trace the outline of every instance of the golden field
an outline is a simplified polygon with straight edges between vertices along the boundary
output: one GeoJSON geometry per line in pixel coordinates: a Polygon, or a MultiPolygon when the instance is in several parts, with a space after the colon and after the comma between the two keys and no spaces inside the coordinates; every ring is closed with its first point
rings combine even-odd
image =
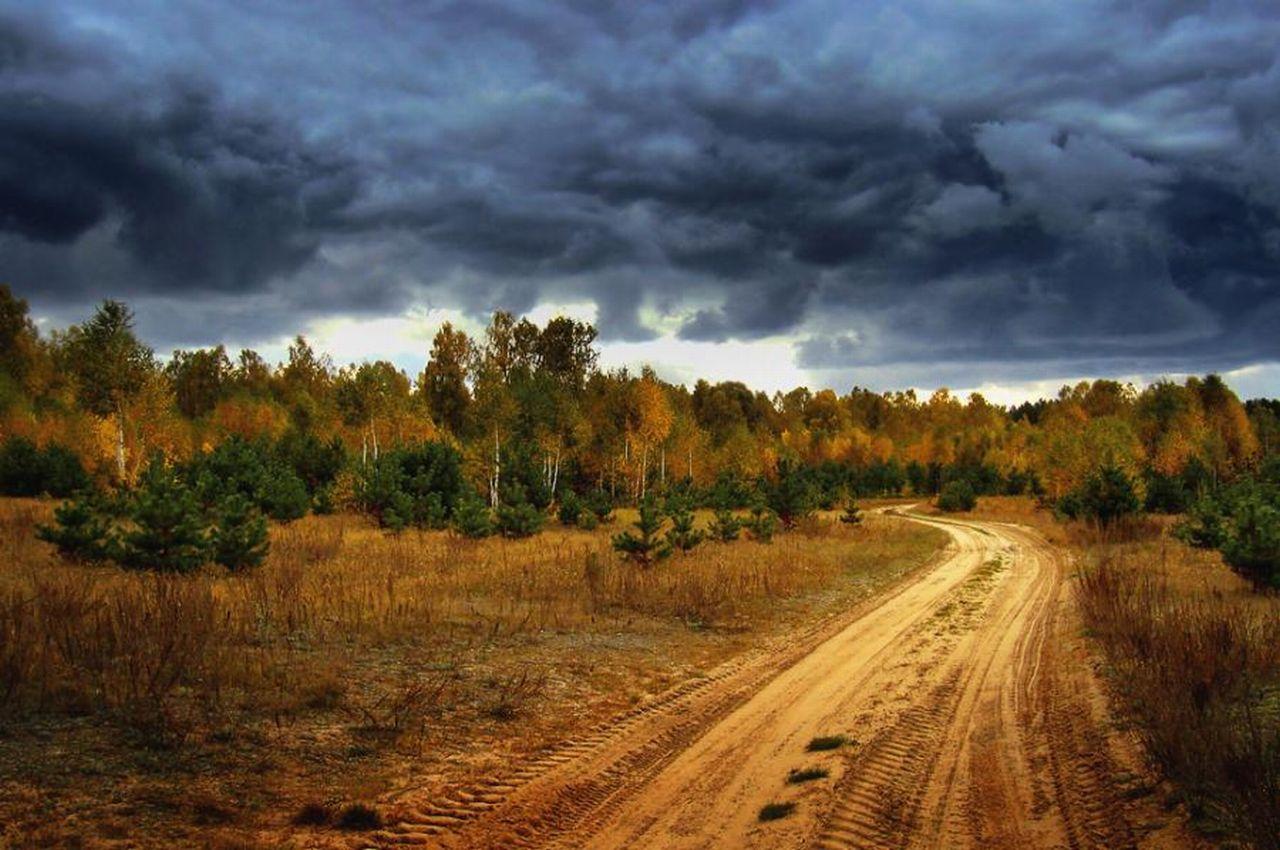
{"type": "Polygon", "coordinates": [[[7,500],[0,503],[0,812],[0,847],[306,846],[318,828],[292,823],[308,804],[336,810],[356,801],[373,805],[393,790],[501,765],[598,722],[803,622],[851,605],[924,565],[947,539],[937,530],[872,514],[856,529],[822,516],[768,544],[709,544],[645,571],[613,554],[608,539],[633,517],[620,510],[614,523],[592,532],[554,527],[528,540],[467,541],[445,532],[383,533],[356,516],[312,517],[272,530],[272,552],[263,568],[240,576],[212,570],[193,576],[161,576],[62,563],[32,532],[53,508],[46,502],[7,500]]]}

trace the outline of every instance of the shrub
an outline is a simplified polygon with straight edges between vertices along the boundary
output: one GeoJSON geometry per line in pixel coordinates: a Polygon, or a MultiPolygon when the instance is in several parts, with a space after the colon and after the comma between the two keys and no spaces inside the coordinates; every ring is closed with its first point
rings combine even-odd
{"type": "Polygon", "coordinates": [[[599,526],[600,521],[595,513],[589,510],[583,510],[579,515],[577,522],[578,527],[587,531],[595,530],[599,526]]]}
{"type": "Polygon", "coordinates": [[[628,531],[615,535],[611,541],[614,549],[625,554],[633,561],[642,566],[649,566],[669,556],[672,550],[669,542],[662,538],[661,533],[664,522],[663,513],[656,500],[651,496],[647,496],[639,506],[639,516],[634,525],[636,533],[628,531]]]}
{"type": "Polygon", "coordinates": [[[784,460],[779,463],[776,477],[773,481],[765,483],[764,488],[766,500],[769,507],[786,528],[790,528],[813,511],[816,501],[815,488],[806,470],[790,461],[784,460]]]}
{"type": "Polygon", "coordinates": [[[1234,507],[1226,538],[1220,546],[1225,561],[1256,585],[1280,589],[1280,509],[1269,503],[1258,493],[1254,492],[1239,500],[1234,507]]]}
{"type": "Polygon", "coordinates": [[[537,507],[529,502],[522,486],[515,484],[508,488],[506,499],[496,510],[496,522],[498,530],[505,538],[520,538],[532,536],[541,530],[546,518],[545,514],[537,507]]]}
{"type": "Polygon", "coordinates": [[[737,540],[744,523],[741,519],[736,516],[730,508],[725,507],[715,509],[714,517],[710,527],[710,533],[713,538],[722,542],[730,542],[737,540]]]}
{"type": "Polygon", "coordinates": [[[303,481],[290,469],[282,464],[273,464],[262,477],[257,492],[257,501],[263,511],[274,520],[285,523],[298,519],[306,514],[311,505],[311,498],[303,481]]]}
{"type": "Polygon", "coordinates": [[[362,469],[356,491],[356,501],[360,509],[371,515],[384,527],[399,530],[411,524],[428,528],[444,528],[453,514],[457,503],[469,487],[462,476],[461,459],[456,449],[446,443],[428,442],[415,447],[385,453],[378,460],[362,469]]]}
{"type": "Polygon", "coordinates": [[[54,509],[54,524],[38,526],[36,533],[39,538],[54,545],[62,556],[74,561],[85,562],[103,560],[109,557],[113,549],[112,526],[101,498],[95,493],[87,491],[54,509]]]}
{"type": "Polygon", "coordinates": [[[1103,528],[1109,527],[1124,517],[1139,513],[1142,503],[1133,479],[1121,468],[1113,464],[1107,464],[1091,474],[1080,488],[1078,496],[1078,510],[1081,517],[1094,520],[1103,528]]]}
{"type": "Polygon", "coordinates": [[[580,517],[584,511],[583,503],[572,490],[567,489],[558,506],[557,515],[559,521],[562,525],[569,526],[577,525],[580,517]]]}
{"type": "Polygon", "coordinates": [[[598,523],[606,524],[612,521],[614,507],[613,500],[608,491],[601,489],[596,489],[587,494],[583,501],[583,507],[594,515],[598,523]]]}
{"type": "Polygon", "coordinates": [[[133,528],[123,534],[115,559],[127,568],[155,570],[165,572],[189,572],[196,569],[209,559],[209,541],[200,505],[193,493],[157,455],[149,464],[136,491],[132,497],[129,515],[133,528]]]}
{"type": "Polygon", "coordinates": [[[939,494],[937,504],[940,509],[947,512],[957,512],[974,510],[977,500],[972,486],[965,480],[955,480],[945,485],[939,494]]]}
{"type": "Polygon", "coordinates": [[[757,497],[751,507],[750,517],[745,521],[744,525],[755,541],[762,543],[770,543],[779,526],[778,516],[769,508],[761,497],[757,497]]]}
{"type": "Polygon", "coordinates": [[[458,503],[454,511],[453,526],[457,532],[468,538],[477,539],[488,537],[493,533],[494,529],[490,511],[487,505],[479,495],[472,493],[464,496],[458,503]]]}
{"type": "Polygon", "coordinates": [[[846,502],[844,511],[839,520],[844,524],[855,525],[862,523],[862,517],[860,508],[857,503],[856,499],[849,497],[846,502]]]}
{"type": "Polygon", "coordinates": [[[89,486],[90,480],[78,457],[68,449],[53,443],[40,450],[32,441],[22,437],[11,437],[0,448],[0,492],[5,495],[31,497],[45,494],[56,497],[66,497],[89,486]]]}
{"type": "Polygon", "coordinates": [[[265,517],[246,497],[237,494],[227,498],[218,510],[215,523],[210,535],[210,546],[213,561],[233,571],[238,571],[261,565],[269,550],[267,522],[265,517]]]}
{"type": "Polygon", "coordinates": [[[674,550],[687,552],[697,547],[705,538],[705,534],[694,527],[695,521],[691,497],[686,493],[676,492],[669,496],[666,502],[666,510],[671,520],[672,526],[666,534],[668,545],[674,550]]]}

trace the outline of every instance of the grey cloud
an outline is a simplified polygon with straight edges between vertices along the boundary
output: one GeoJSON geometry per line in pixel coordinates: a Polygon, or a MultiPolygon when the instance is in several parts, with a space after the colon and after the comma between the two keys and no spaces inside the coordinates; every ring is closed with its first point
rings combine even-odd
{"type": "Polygon", "coordinates": [[[1280,23],[1268,2],[1109,2],[1083,16],[1074,4],[881,2],[707,0],[699,3],[471,2],[295,5],[181,0],[164,6],[72,0],[41,12],[17,0],[0,0],[0,276],[59,316],[107,293],[184,307],[181,335],[216,337],[239,326],[266,337],[326,314],[391,313],[425,300],[481,314],[495,307],[522,310],[548,300],[596,301],[604,340],[652,337],[642,315],[684,318],[681,337],[705,340],[791,335],[813,367],[882,369],[941,358],[998,373],[1005,363],[1155,364],[1193,359],[1232,366],[1280,356],[1269,321],[1279,310],[1280,23]],[[252,316],[231,302],[259,305],[252,316]]]}

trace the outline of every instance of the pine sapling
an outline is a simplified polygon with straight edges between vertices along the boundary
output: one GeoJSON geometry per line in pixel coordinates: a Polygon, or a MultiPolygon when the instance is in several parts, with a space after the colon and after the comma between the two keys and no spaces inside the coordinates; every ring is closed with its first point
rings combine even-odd
{"type": "Polygon", "coordinates": [[[647,567],[669,556],[672,550],[669,542],[663,539],[661,532],[664,524],[664,518],[661,508],[653,497],[649,496],[639,505],[639,516],[634,525],[636,532],[625,531],[613,537],[612,544],[614,549],[625,554],[638,564],[647,567]]]}

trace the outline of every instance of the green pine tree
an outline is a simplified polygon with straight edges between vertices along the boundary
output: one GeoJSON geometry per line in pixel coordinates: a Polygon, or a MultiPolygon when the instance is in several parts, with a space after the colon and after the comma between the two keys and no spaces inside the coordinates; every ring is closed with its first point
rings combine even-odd
{"type": "Polygon", "coordinates": [[[179,481],[170,469],[158,455],[150,462],[131,501],[129,517],[133,527],[123,535],[116,558],[126,568],[169,572],[191,572],[209,560],[209,541],[200,505],[194,493],[179,481]]]}
{"type": "Polygon", "coordinates": [[[687,552],[695,548],[705,539],[705,533],[694,528],[695,516],[692,506],[692,501],[686,494],[673,494],[667,500],[666,509],[673,525],[665,535],[670,549],[687,552]]]}
{"type": "Polygon", "coordinates": [[[269,551],[268,528],[266,518],[248,498],[237,494],[229,497],[219,507],[215,524],[210,534],[210,547],[213,560],[234,572],[258,566],[262,563],[269,551]]]}
{"type": "Polygon", "coordinates": [[[79,562],[89,562],[107,559],[113,547],[113,529],[101,499],[93,492],[87,491],[54,509],[54,524],[38,526],[36,532],[38,538],[54,545],[63,557],[79,562]]]}
{"type": "Polygon", "coordinates": [[[713,521],[710,527],[710,533],[713,538],[723,542],[732,542],[738,539],[740,532],[744,525],[743,520],[736,516],[729,507],[720,507],[715,510],[713,521]]]}
{"type": "Polygon", "coordinates": [[[479,539],[493,535],[494,529],[491,513],[484,500],[475,494],[465,494],[460,498],[454,511],[453,526],[457,532],[468,538],[479,539]]]}
{"type": "Polygon", "coordinates": [[[750,517],[745,521],[745,526],[755,541],[762,543],[770,543],[779,526],[778,516],[769,508],[761,494],[757,494],[752,503],[750,517]]]}
{"type": "Polygon", "coordinates": [[[504,537],[513,538],[529,537],[540,531],[546,519],[545,514],[528,500],[523,487],[517,484],[510,487],[503,503],[499,505],[496,511],[497,528],[504,537]]]}
{"type": "Polygon", "coordinates": [[[650,495],[639,505],[639,517],[634,524],[637,533],[623,532],[613,537],[612,544],[614,549],[627,555],[635,562],[643,566],[648,566],[669,556],[672,550],[670,545],[661,535],[664,519],[662,511],[655,499],[650,495]]]}

